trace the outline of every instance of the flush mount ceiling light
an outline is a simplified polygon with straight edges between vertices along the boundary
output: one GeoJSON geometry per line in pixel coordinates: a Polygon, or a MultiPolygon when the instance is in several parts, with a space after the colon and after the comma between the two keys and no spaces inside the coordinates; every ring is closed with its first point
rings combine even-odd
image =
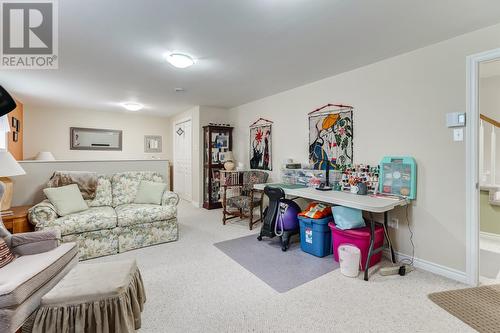
{"type": "Polygon", "coordinates": [[[174,51],[175,52],[166,53],[164,56],[167,62],[168,62],[174,67],[182,69],[187,68],[195,64],[196,60],[191,56],[187,54],[182,52],[174,51]]]}
{"type": "Polygon", "coordinates": [[[145,106],[141,104],[136,102],[123,102],[125,103],[121,103],[121,106],[130,111],[138,111],[140,110],[145,106]]]}

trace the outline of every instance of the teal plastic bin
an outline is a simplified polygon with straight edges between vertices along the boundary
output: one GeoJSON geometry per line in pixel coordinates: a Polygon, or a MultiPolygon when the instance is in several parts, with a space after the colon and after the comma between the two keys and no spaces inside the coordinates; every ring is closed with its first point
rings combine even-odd
{"type": "Polygon", "coordinates": [[[300,225],[301,248],[303,251],[318,257],[324,257],[332,254],[331,238],[331,231],[328,225],[329,222],[333,222],[333,216],[321,219],[315,219],[298,216],[300,225]]]}

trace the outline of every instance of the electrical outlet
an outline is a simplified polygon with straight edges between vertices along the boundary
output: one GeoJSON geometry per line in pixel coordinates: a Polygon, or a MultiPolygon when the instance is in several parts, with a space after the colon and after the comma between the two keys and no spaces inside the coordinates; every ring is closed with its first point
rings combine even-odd
{"type": "Polygon", "coordinates": [[[392,218],[388,221],[388,225],[390,228],[397,229],[398,229],[399,225],[399,219],[397,218],[392,218]]]}

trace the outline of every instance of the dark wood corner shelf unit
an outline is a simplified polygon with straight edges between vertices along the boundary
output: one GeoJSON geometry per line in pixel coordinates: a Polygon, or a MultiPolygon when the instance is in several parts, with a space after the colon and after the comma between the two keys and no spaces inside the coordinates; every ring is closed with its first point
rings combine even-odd
{"type": "Polygon", "coordinates": [[[224,167],[224,162],[225,153],[232,150],[232,135],[233,127],[208,125],[203,127],[204,154],[203,163],[203,207],[207,209],[217,209],[222,207],[220,188],[220,182],[221,176],[220,172],[224,167]]]}

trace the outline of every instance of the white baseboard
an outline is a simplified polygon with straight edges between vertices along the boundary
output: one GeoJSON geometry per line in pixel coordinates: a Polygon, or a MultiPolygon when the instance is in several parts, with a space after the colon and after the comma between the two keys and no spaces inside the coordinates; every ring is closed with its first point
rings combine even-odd
{"type": "Polygon", "coordinates": [[[200,202],[191,201],[192,205],[198,208],[201,208],[202,207],[200,203],[200,202]]]}
{"type": "MultiPolygon", "coordinates": [[[[424,270],[462,283],[468,284],[467,276],[465,272],[461,271],[451,268],[418,258],[414,258],[414,265],[416,268],[424,270]]],[[[397,262],[403,259],[410,260],[411,258],[410,256],[397,252],[395,252],[397,262]]],[[[384,249],[384,256],[390,259],[390,253],[389,249],[384,249]]]]}

